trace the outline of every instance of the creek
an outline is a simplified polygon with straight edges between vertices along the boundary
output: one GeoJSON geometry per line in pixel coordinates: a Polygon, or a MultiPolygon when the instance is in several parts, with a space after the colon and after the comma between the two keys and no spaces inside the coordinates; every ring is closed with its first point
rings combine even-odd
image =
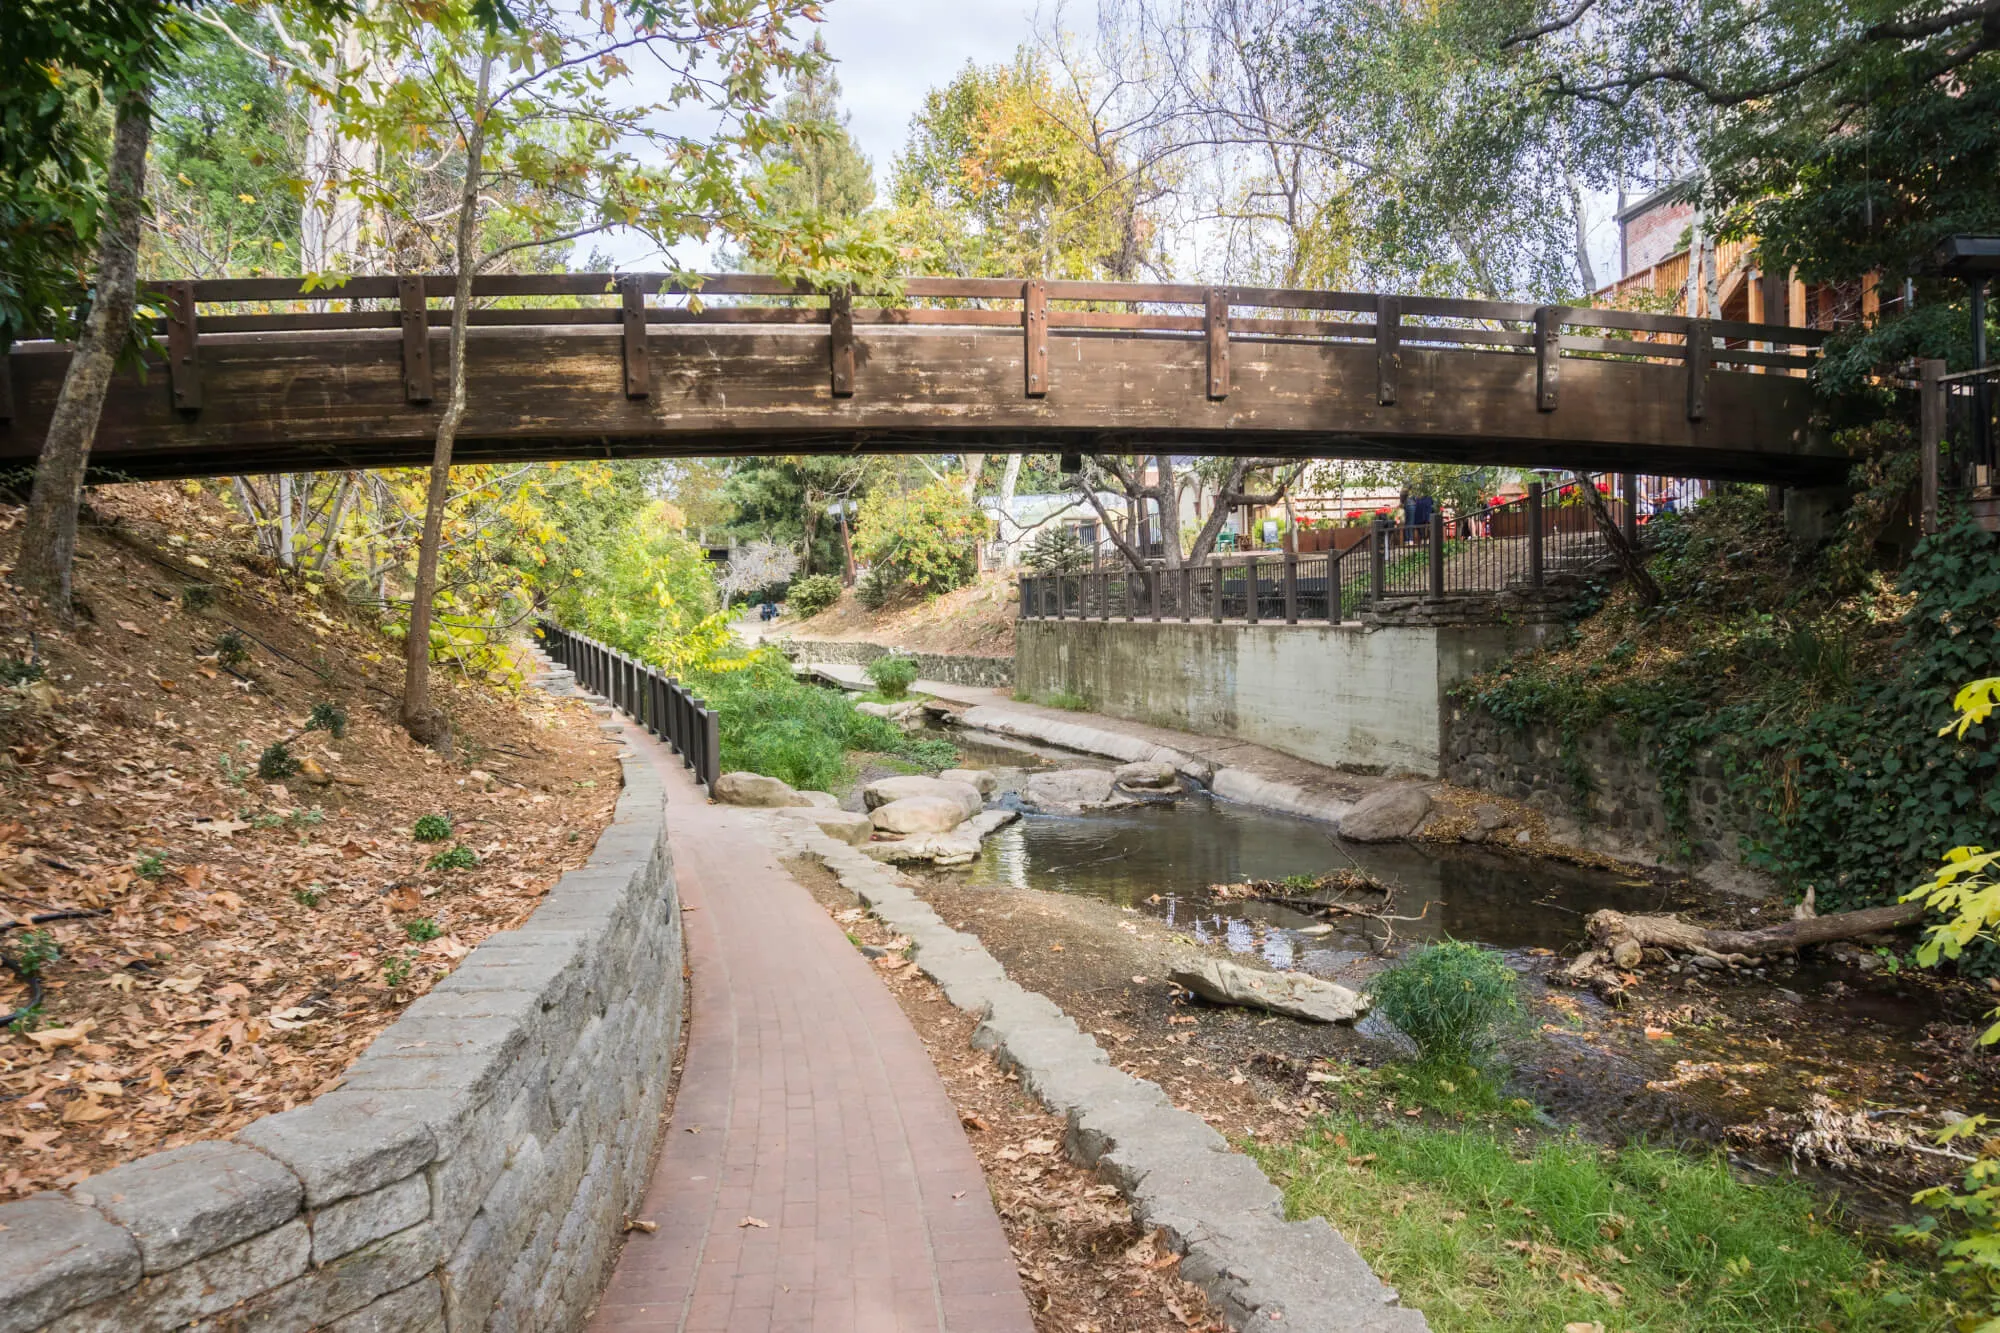
{"type": "MultiPolygon", "coordinates": [[[[2000,1109],[1989,1058],[1968,1050],[1985,1004],[1968,986],[1813,956],[1736,975],[1647,966],[1632,1000],[1621,1008],[1545,979],[1582,946],[1584,918],[1599,908],[1759,921],[1788,909],[1719,899],[1671,877],[1621,873],[1458,844],[1346,844],[1325,824],[1257,811],[1190,790],[1174,800],[1066,817],[1030,813],[990,838],[975,863],[947,874],[972,891],[1040,890],[1087,896],[1152,915],[1192,939],[1272,967],[1308,972],[1358,988],[1411,945],[1449,937],[1501,950],[1523,979],[1527,1018],[1505,1045],[1511,1088],[1563,1122],[1607,1141],[1657,1140],[1727,1146],[1752,1170],[1800,1169],[1820,1175],[1877,1220],[1901,1220],[1912,1181],[1936,1177],[1938,1160],[1861,1145],[1832,1172],[1792,1151],[1802,1133],[1826,1126],[1828,1114],[1860,1112],[1884,1126],[1931,1127],[1939,1112],[2000,1109]],[[1210,886],[1322,874],[1356,867],[1395,887],[1394,922],[1319,918],[1273,903],[1216,897],[1210,886]]],[[[1087,760],[953,735],[968,764],[996,770],[1004,803],[1035,768],[1083,766],[1087,760]]],[[[1355,1029],[1323,1029],[1322,1054],[1372,1063],[1395,1056],[1404,1041],[1387,1023],[1370,1017],[1355,1029]]]]}

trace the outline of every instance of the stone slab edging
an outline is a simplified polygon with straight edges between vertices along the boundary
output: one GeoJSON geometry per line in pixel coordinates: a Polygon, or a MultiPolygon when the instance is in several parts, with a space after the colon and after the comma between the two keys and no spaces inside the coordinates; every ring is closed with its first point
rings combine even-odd
{"type": "Polygon", "coordinates": [[[404,1333],[475,1329],[568,1330],[578,1326],[606,1277],[627,1217],[646,1187],[685,1006],[680,915],[666,839],[663,783],[650,762],[627,751],[615,814],[583,868],[564,874],[521,928],[489,936],[363,1050],[341,1086],[304,1106],[257,1120],[228,1141],[204,1141],[152,1154],[100,1173],[67,1190],[0,1205],[0,1333],[131,1333],[182,1328],[404,1333]]]}
{"type": "Polygon", "coordinates": [[[1122,762],[1153,761],[1169,763],[1185,775],[1207,786],[1217,797],[1256,808],[1336,824],[1354,805],[1341,796],[1307,790],[1297,785],[1264,778],[1246,769],[1224,765],[1115,730],[982,704],[966,709],[958,715],[961,725],[1007,737],[1049,744],[1080,753],[1117,759],[1122,762]]]}
{"type": "Polygon", "coordinates": [[[1067,1120],[1067,1154],[1120,1188],[1141,1226],[1160,1228],[1183,1257],[1181,1274],[1204,1288],[1237,1329],[1281,1327],[1318,1333],[1421,1333],[1429,1327],[1421,1313],[1399,1306],[1397,1292],[1379,1281],[1364,1260],[1323,1218],[1286,1222],[1280,1193],[1258,1167],[1199,1117],[1175,1107],[1159,1085],[1127,1075],[1053,1001],[1012,981],[976,936],[950,928],[894,871],[801,821],[773,819],[775,836],[788,850],[820,861],[887,926],[912,940],[912,958],[953,1004],[979,1019],[971,1043],[1020,1075],[1022,1086],[1067,1120]]]}

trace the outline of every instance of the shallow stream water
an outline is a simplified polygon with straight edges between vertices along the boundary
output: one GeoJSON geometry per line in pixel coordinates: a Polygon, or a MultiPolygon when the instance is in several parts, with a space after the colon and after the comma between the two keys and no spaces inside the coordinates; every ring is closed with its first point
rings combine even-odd
{"type": "MultiPolygon", "coordinates": [[[[1083,894],[1153,915],[1190,936],[1276,968],[1301,970],[1356,986],[1409,945],[1448,936],[1501,949],[1527,982],[1530,1020],[1509,1046],[1516,1088],[1559,1118],[1614,1139],[1661,1138],[1701,1143],[1732,1142],[1751,1160],[1784,1165],[1784,1144],[1825,1097],[1837,1108],[1885,1111],[1893,1124],[1931,1122],[1939,1110],[1977,1111],[2000,1106],[1986,1061],[1959,1052],[1983,1006],[1963,989],[1829,961],[1776,961],[1764,974],[1735,976],[1648,967],[1633,1003],[1615,1010],[1589,993],[1544,984],[1542,977],[1581,947],[1588,913],[1743,910],[1680,884],[1466,846],[1342,844],[1327,825],[1248,809],[1191,790],[1176,800],[1067,818],[1030,813],[990,838],[977,861],[952,875],[972,889],[1034,889],[1083,894]],[[1320,874],[1352,866],[1396,887],[1392,937],[1380,923],[1355,919],[1327,921],[1277,904],[1216,899],[1212,885],[1320,874]]],[[[1005,795],[1037,767],[1107,765],[954,735],[969,764],[997,770],[1005,795]]],[[[1864,1169],[1839,1182],[1849,1194],[1892,1214],[1907,1197],[1906,1179],[1887,1168],[1872,1191],[1864,1169]]],[[[1370,1018],[1356,1033],[1328,1034],[1328,1054],[1356,1054],[1402,1041],[1387,1024],[1370,1018]]]]}

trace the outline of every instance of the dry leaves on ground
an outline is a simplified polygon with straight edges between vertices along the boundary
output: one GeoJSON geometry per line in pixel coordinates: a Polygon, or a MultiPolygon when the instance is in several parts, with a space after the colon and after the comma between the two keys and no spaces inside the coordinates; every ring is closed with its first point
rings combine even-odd
{"type": "MultiPolygon", "coordinates": [[[[41,1011],[0,1037],[0,1200],[62,1186],[149,1151],[229,1134],[258,1116],[301,1104],[336,1083],[357,1052],[489,933],[521,923],[560,873],[583,862],[608,819],[619,781],[615,755],[581,704],[439,680],[459,740],[455,763],[411,743],[392,718],[399,675],[394,647],[332,607],[224,558],[226,528],[171,487],[100,490],[100,509],[121,500],[136,520],[119,541],[85,530],[78,591],[90,615],[73,635],[34,628],[13,592],[0,589],[5,655],[43,665],[38,693],[0,689],[0,925],[9,953],[53,945],[41,1011]],[[199,537],[214,604],[190,611],[180,594],[192,546],[147,545],[148,517],[199,537]],[[269,781],[255,771],[266,746],[286,739],[293,757],[314,761],[309,772],[269,781]],[[449,816],[454,838],[439,845],[412,841],[412,824],[424,813],[449,816]],[[231,628],[248,644],[249,660],[215,671],[214,641],[231,628]],[[346,710],[345,736],[302,728],[318,702],[346,710]],[[429,869],[433,854],[461,844],[478,859],[473,868],[429,869]],[[38,924],[33,919],[63,910],[91,914],[38,924]]],[[[0,972],[0,1012],[28,1004],[29,986],[0,972]]]]}

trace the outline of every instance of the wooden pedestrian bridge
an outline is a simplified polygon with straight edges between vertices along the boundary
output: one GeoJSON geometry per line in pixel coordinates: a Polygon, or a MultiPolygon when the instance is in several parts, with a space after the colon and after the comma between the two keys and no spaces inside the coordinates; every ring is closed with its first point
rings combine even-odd
{"type": "MultiPolygon", "coordinates": [[[[913,451],[1081,451],[1400,459],[1575,468],[1805,484],[1839,480],[1848,464],[1814,420],[1808,372],[1824,334],[1817,330],[1598,309],[1341,292],[1162,284],[911,278],[893,299],[819,293],[777,278],[718,274],[691,290],[650,274],[489,275],[475,280],[467,353],[469,408],[455,452],[461,462],[572,458],[913,451]]],[[[146,356],[115,378],[92,452],[94,481],[425,465],[447,393],[451,276],[360,277],[314,289],[297,279],[226,279],[148,284],[144,296],[160,312],[146,356]]],[[[64,344],[27,341],[12,346],[0,384],[0,466],[17,470],[36,459],[69,357],[64,344]]]]}

